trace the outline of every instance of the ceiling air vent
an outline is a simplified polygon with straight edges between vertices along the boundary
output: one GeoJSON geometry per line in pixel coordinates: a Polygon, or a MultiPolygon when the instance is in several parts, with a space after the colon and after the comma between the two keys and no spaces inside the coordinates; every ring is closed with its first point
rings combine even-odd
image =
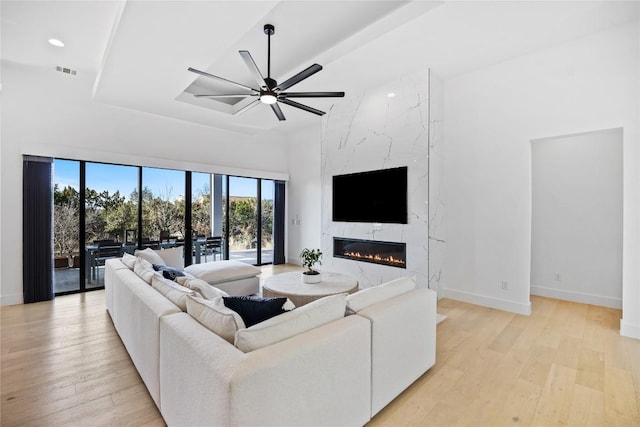
{"type": "Polygon", "coordinates": [[[56,70],[67,74],[74,75],[74,77],[77,73],[77,71],[69,68],[58,66],[56,66],[56,70]]]}

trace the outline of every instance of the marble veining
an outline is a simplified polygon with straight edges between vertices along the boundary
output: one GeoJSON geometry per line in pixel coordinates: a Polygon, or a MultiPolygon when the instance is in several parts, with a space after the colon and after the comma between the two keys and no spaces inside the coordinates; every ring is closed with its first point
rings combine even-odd
{"type": "MultiPolygon", "coordinates": [[[[357,278],[362,289],[402,276],[415,276],[419,287],[427,287],[429,283],[429,195],[429,83],[428,70],[423,70],[413,75],[387,84],[389,90],[364,93],[351,97],[345,97],[343,102],[336,104],[323,119],[321,149],[322,235],[323,269],[351,274],[357,278]],[[390,168],[408,166],[408,224],[381,224],[332,222],[332,179],[334,175],[390,168]],[[406,243],[407,255],[406,269],[333,257],[333,236],[338,237],[406,243]],[[396,92],[394,99],[386,97],[387,92],[396,92]]],[[[395,191],[391,186],[380,191],[395,191]]]]}
{"type": "Polygon", "coordinates": [[[444,107],[444,83],[438,76],[430,71],[429,80],[430,106],[429,111],[429,205],[428,230],[429,260],[428,264],[429,274],[429,288],[437,291],[440,296],[443,283],[443,267],[446,244],[445,231],[445,218],[446,206],[441,192],[443,171],[443,129],[444,107]]]}

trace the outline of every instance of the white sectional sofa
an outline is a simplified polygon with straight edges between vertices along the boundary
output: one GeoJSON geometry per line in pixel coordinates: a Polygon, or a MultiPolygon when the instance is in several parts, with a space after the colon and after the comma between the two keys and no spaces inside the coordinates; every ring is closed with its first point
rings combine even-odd
{"type": "MultiPolygon", "coordinates": [[[[117,258],[106,262],[105,285],[106,304],[115,327],[159,410],[168,426],[253,426],[282,425],[355,426],[364,424],[435,363],[436,296],[432,290],[414,289],[415,283],[408,279],[334,298],[342,300],[348,314],[286,338],[249,351],[238,343],[239,335],[259,333],[305,310],[305,306],[236,332],[236,346],[210,330],[160,293],[117,258]]],[[[325,301],[319,300],[315,306],[321,306],[325,301]]]]}

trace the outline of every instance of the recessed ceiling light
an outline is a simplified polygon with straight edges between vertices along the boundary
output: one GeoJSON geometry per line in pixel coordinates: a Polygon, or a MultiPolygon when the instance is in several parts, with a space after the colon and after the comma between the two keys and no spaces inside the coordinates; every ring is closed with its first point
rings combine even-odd
{"type": "Polygon", "coordinates": [[[389,94],[388,92],[387,97],[392,98],[396,96],[396,94],[392,92],[390,93],[389,94]]]}
{"type": "Polygon", "coordinates": [[[58,47],[64,47],[64,43],[58,39],[52,38],[47,41],[52,45],[58,47]]]}

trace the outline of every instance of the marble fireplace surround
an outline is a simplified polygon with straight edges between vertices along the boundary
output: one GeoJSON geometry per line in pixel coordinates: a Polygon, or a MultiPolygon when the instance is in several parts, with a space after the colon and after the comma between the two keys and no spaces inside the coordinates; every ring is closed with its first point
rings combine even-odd
{"type": "MultiPolygon", "coordinates": [[[[348,96],[333,106],[324,118],[321,139],[321,248],[324,254],[322,269],[353,275],[358,279],[361,288],[367,288],[399,277],[414,276],[418,287],[434,287],[429,285],[429,223],[437,223],[429,214],[430,187],[429,164],[430,143],[429,69],[380,86],[374,91],[348,96]],[[332,177],[336,175],[393,168],[407,166],[407,224],[356,223],[332,221],[332,177]],[[406,269],[389,266],[334,257],[334,237],[375,241],[397,242],[406,245],[406,269]]],[[[435,178],[432,184],[440,181],[435,178]]]]}

